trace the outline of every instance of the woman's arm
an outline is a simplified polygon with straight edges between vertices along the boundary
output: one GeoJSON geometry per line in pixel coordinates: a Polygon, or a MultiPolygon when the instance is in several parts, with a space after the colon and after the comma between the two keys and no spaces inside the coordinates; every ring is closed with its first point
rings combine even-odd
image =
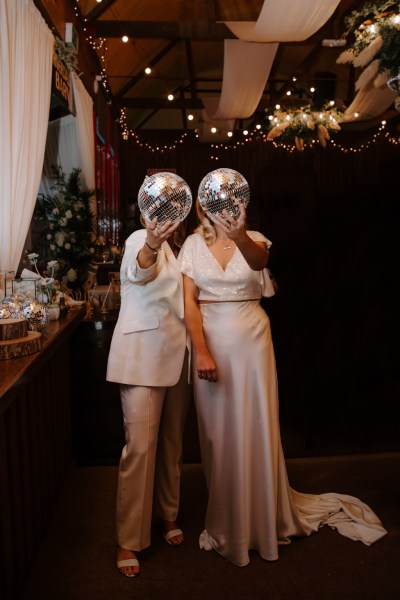
{"type": "Polygon", "coordinates": [[[213,221],[224,233],[228,238],[234,241],[251,269],[258,271],[266,267],[269,257],[269,251],[265,242],[257,242],[251,239],[247,233],[246,228],[246,220],[245,207],[241,203],[239,216],[235,218],[226,210],[219,214],[213,215],[213,221]]]}
{"type": "Polygon", "coordinates": [[[213,358],[208,349],[204,334],[202,323],[202,319],[198,301],[199,290],[192,279],[186,275],[183,275],[185,312],[184,315],[186,327],[192,342],[195,354],[195,361],[198,377],[210,381],[217,381],[218,377],[218,373],[217,366],[213,358]]]}

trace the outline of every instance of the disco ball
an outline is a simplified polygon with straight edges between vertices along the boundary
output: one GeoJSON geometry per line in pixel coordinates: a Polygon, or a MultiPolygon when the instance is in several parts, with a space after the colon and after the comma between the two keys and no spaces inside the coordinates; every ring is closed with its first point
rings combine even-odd
{"type": "Polygon", "coordinates": [[[23,294],[14,294],[3,299],[2,304],[6,307],[8,307],[9,312],[16,318],[23,318],[27,319],[30,329],[34,331],[41,331],[50,323],[50,314],[47,308],[35,300],[23,294]]]}
{"type": "Polygon", "coordinates": [[[29,324],[29,328],[34,331],[41,331],[49,324],[50,320],[50,312],[45,306],[34,300],[30,299],[20,304],[20,311],[27,319],[29,324]]]}
{"type": "Polygon", "coordinates": [[[9,305],[5,304],[0,304],[0,320],[12,319],[16,318],[15,312],[12,309],[9,305]]]}
{"type": "Polygon", "coordinates": [[[147,177],[144,181],[138,193],[138,205],[141,213],[148,221],[152,221],[156,216],[158,224],[162,224],[169,220],[173,223],[177,223],[183,221],[189,213],[192,203],[192,195],[188,184],[179,176],[174,173],[166,172],[160,172],[147,177]]]}
{"type": "Polygon", "coordinates": [[[211,214],[216,214],[226,210],[234,217],[238,216],[240,212],[239,206],[242,202],[246,208],[250,199],[250,193],[249,186],[245,178],[238,172],[229,168],[219,168],[207,174],[201,181],[198,192],[199,203],[204,212],[211,214]]]}

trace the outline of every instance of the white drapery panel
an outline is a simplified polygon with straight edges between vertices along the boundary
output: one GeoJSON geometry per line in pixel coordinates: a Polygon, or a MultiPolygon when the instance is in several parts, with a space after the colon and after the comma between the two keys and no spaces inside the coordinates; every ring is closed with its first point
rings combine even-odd
{"type": "Polygon", "coordinates": [[[344,120],[348,122],[351,121],[361,121],[371,119],[380,115],[392,105],[397,95],[397,93],[389,88],[386,84],[379,86],[375,86],[372,81],[370,82],[358,92],[353,101],[346,110],[344,114],[344,120]],[[359,116],[355,117],[356,112],[359,116]]]}
{"type": "Polygon", "coordinates": [[[223,81],[219,106],[214,116],[219,119],[236,118],[249,118],[255,110],[259,102],[266,84],[279,42],[284,41],[300,41],[306,39],[315,33],[332,15],[341,0],[321,0],[317,2],[313,0],[265,0],[257,22],[224,22],[239,40],[225,40],[223,81]]]}
{"type": "Polygon", "coordinates": [[[257,22],[224,22],[240,40],[252,42],[279,42],[302,41],[314,34],[332,15],[341,0],[265,0],[257,22]]]}
{"type": "Polygon", "coordinates": [[[209,142],[226,142],[228,132],[233,130],[235,122],[234,119],[219,120],[214,118],[214,114],[218,106],[219,98],[217,97],[210,97],[202,96],[201,98],[204,108],[201,112],[201,125],[198,136],[199,136],[199,141],[208,143],[209,142]],[[214,135],[211,131],[211,127],[216,127],[217,131],[214,135]]]}
{"type": "Polygon", "coordinates": [[[31,0],[0,0],[0,127],[2,148],[0,154],[0,269],[13,271],[17,269],[34,208],[41,177],[45,147],[50,101],[53,50],[54,38],[50,30],[31,0]]]}
{"type": "Polygon", "coordinates": [[[74,168],[78,167],[77,160],[79,156],[79,148],[77,136],[76,118],[72,115],[68,115],[54,121],[49,122],[48,127],[43,168],[43,173],[40,185],[39,192],[47,195],[51,192],[50,188],[54,181],[54,174],[53,167],[61,166],[64,173],[68,176],[74,168]]]}
{"type": "Polygon", "coordinates": [[[214,115],[214,119],[233,119],[238,118],[242,119],[250,117],[256,109],[263,93],[279,43],[251,43],[238,40],[224,40],[224,64],[222,88],[218,108],[214,115]]]}
{"type": "Polygon", "coordinates": [[[89,189],[95,188],[95,148],[93,118],[93,101],[90,95],[79,78],[75,73],[71,73],[71,75],[76,113],[76,122],[81,164],[74,166],[79,166],[82,170],[82,174],[89,189]]]}

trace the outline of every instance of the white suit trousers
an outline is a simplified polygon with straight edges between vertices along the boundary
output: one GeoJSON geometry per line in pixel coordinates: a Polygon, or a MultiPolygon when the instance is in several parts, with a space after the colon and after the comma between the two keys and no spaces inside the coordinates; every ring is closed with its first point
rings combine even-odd
{"type": "Polygon", "coordinates": [[[116,520],[118,546],[135,551],[140,551],[150,545],[152,519],[153,515],[163,520],[175,521],[178,514],[180,494],[180,479],[182,460],[182,444],[184,427],[190,398],[187,371],[187,358],[179,381],[174,387],[149,387],[121,385],[120,390],[125,432],[125,445],[122,451],[119,467],[116,520]]]}

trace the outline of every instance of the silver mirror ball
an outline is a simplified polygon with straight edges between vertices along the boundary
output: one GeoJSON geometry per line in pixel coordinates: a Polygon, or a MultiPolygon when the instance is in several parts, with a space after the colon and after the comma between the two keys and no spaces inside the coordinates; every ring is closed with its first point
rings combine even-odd
{"type": "Polygon", "coordinates": [[[229,168],[219,168],[207,174],[201,181],[198,192],[199,203],[204,212],[211,214],[221,213],[225,208],[232,216],[237,217],[240,211],[240,205],[242,202],[246,208],[250,199],[250,191],[248,183],[244,177],[238,172],[229,168]]]}
{"type": "Polygon", "coordinates": [[[169,220],[173,223],[182,222],[189,213],[192,205],[192,195],[188,184],[179,176],[174,173],[166,172],[159,172],[147,177],[141,186],[138,195],[138,204],[140,212],[147,220],[152,221],[156,216],[158,224],[162,224],[169,220]]]}

